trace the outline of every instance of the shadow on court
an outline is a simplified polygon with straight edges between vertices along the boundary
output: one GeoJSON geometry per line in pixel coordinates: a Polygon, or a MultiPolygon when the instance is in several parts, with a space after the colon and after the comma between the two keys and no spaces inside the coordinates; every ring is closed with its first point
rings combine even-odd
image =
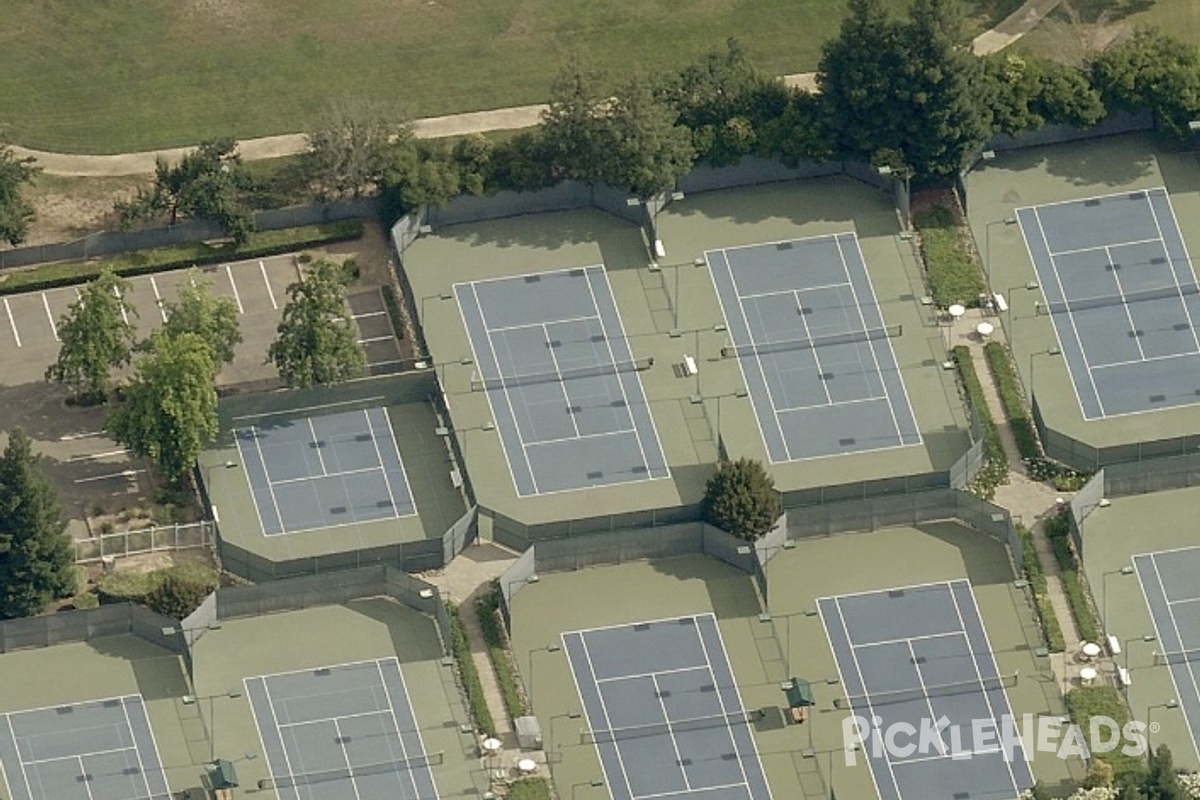
{"type": "Polygon", "coordinates": [[[432,620],[416,613],[398,613],[409,610],[391,600],[378,598],[349,602],[346,608],[384,625],[390,638],[394,652],[401,663],[413,661],[432,661],[440,658],[442,654],[432,620]]]}
{"type": "Polygon", "coordinates": [[[710,600],[713,613],[720,619],[756,617],[761,610],[756,593],[749,577],[743,574],[730,574],[724,569],[713,569],[718,563],[711,559],[704,560],[678,558],[660,560],[652,562],[654,568],[659,574],[681,581],[702,581],[710,600]]]}

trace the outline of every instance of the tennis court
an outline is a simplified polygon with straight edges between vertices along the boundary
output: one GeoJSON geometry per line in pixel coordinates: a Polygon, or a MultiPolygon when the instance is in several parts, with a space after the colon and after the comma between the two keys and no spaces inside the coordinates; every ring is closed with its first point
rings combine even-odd
{"type": "Polygon", "coordinates": [[[3,767],[11,800],[170,800],[171,796],[141,695],[128,696],[6,714],[0,733],[0,763],[3,767]]]}
{"type": "Polygon", "coordinates": [[[268,536],[300,532],[372,520],[399,518],[417,514],[413,497],[386,410],[380,406],[235,429],[235,437],[263,533],[268,536]]]}
{"type": "Polygon", "coordinates": [[[889,338],[901,334],[900,326],[887,326],[875,296],[855,233],[840,234],[708,251],[705,255],[770,460],[777,463],[920,444],[921,439],[889,338]]]}
{"type": "Polygon", "coordinates": [[[1197,743],[1200,739],[1200,677],[1197,673],[1197,666],[1200,661],[1200,582],[1196,577],[1200,572],[1200,546],[1134,556],[1133,560],[1156,632],[1160,652],[1155,654],[1156,662],[1168,666],[1194,748],[1200,753],[1197,743]]]}
{"type": "Polygon", "coordinates": [[[637,800],[641,798],[705,798],[709,800],[768,800],[771,795],[714,615],[709,614],[566,633],[562,637],[589,728],[585,738],[595,744],[613,800],[637,800]]]}
{"type": "Polygon", "coordinates": [[[471,345],[479,378],[473,387],[486,392],[518,495],[527,496],[669,477],[669,472],[637,371],[650,365],[636,361],[629,346],[604,268],[596,266],[456,284],[455,293],[471,345]]]}
{"type": "MultiPolygon", "coordinates": [[[[1027,756],[1018,739],[995,735],[1014,719],[1004,690],[1016,677],[1000,675],[968,580],[952,581],[819,599],[818,606],[847,697],[837,704],[868,720],[878,715],[881,729],[904,722],[921,732],[923,720],[932,722],[945,717],[949,724],[931,748],[914,747],[908,756],[868,747],[866,756],[881,800],[895,800],[940,797],[960,799],[985,798],[1011,800],[1035,783],[1027,756]],[[975,721],[986,720],[991,737],[975,742],[975,721]]],[[[898,744],[904,744],[907,737],[897,737],[898,744]]]]}
{"type": "Polygon", "coordinates": [[[276,792],[285,800],[434,800],[438,797],[430,766],[442,763],[442,753],[426,753],[397,659],[384,659],[250,678],[244,681],[276,792]]]}
{"type": "Polygon", "coordinates": [[[1200,403],[1200,343],[1194,323],[1200,316],[1200,290],[1166,189],[1156,188],[1018,209],[1016,213],[1047,304],[1041,307],[1049,313],[1085,419],[1090,420],[1200,403]]]}

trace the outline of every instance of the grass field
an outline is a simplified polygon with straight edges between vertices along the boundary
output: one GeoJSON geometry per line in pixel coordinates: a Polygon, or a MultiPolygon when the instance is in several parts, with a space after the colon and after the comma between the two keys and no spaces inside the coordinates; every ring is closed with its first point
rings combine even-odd
{"type": "Polygon", "coordinates": [[[1080,52],[1081,42],[1106,43],[1116,37],[1127,35],[1138,26],[1156,27],[1172,36],[1195,45],[1200,45],[1200,4],[1192,0],[1073,0],[1069,6],[1065,4],[1053,13],[1046,22],[1034,29],[1018,46],[1021,50],[1046,57],[1062,59],[1065,54],[1080,52]]]}
{"type": "MultiPolygon", "coordinates": [[[[232,134],[242,138],[301,130],[335,98],[370,97],[417,117],[544,101],[552,78],[573,52],[613,72],[673,69],[736,35],[761,67],[779,74],[811,70],[818,60],[820,43],[836,31],[845,8],[843,0],[524,0],[231,0],[108,0],[102,3],[68,3],[49,0],[8,0],[0,33],[0,117],[7,139],[31,147],[65,152],[113,153],[195,143],[200,138],[232,134]]],[[[981,26],[1019,5],[1018,0],[968,0],[981,26]]],[[[906,8],[909,0],[885,0],[896,11],[906,8]]]]}

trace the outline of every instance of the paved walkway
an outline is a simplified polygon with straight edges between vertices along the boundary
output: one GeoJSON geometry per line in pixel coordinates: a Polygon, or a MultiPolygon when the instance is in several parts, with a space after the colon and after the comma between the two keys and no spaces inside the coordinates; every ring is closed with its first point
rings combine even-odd
{"type": "MultiPolygon", "coordinates": [[[[83,177],[113,177],[153,173],[158,156],[175,161],[192,148],[177,148],[110,155],[91,155],[54,153],[13,146],[14,153],[20,158],[33,157],[48,175],[83,177]]],[[[414,122],[415,135],[424,138],[439,138],[485,132],[526,128],[537,125],[545,105],[539,104],[421,119],[414,122]]],[[[984,55],[999,51],[1032,30],[1062,0],[1027,0],[1023,5],[994,28],[976,37],[972,44],[974,53],[984,55]]],[[[304,134],[294,133],[243,140],[239,144],[239,152],[245,160],[257,160],[299,154],[308,148],[304,134]]],[[[815,73],[801,73],[783,76],[786,85],[812,90],[816,90],[815,73]]]]}

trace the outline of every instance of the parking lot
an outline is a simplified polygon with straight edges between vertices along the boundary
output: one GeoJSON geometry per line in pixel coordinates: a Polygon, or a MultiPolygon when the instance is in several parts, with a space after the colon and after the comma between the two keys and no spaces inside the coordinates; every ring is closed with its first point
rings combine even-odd
{"type": "MultiPolygon", "coordinates": [[[[231,298],[237,306],[243,342],[236,348],[234,361],[222,369],[217,381],[224,385],[271,378],[276,374],[273,366],[265,363],[267,349],[274,338],[287,299],[286,288],[299,278],[301,266],[293,254],[198,268],[199,273],[211,282],[214,295],[231,298]]],[[[12,386],[43,381],[46,368],[57,359],[60,345],[56,326],[80,295],[77,286],[0,297],[0,350],[11,355],[0,361],[0,385],[12,386]]],[[[369,368],[376,369],[399,359],[399,353],[378,287],[352,288],[348,303],[367,353],[369,368]]],[[[174,301],[183,282],[189,280],[192,271],[184,269],[127,279],[130,287],[127,297],[137,315],[130,313],[128,321],[135,326],[140,339],[162,326],[166,316],[162,304],[174,301]]]]}

